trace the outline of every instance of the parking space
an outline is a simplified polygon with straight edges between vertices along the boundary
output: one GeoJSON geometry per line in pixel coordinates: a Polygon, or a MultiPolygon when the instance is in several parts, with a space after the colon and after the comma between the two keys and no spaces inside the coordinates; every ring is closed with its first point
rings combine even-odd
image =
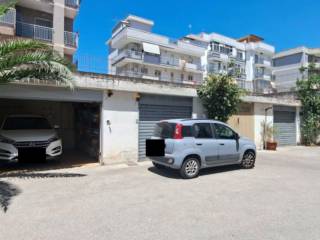
{"type": "Polygon", "coordinates": [[[7,212],[0,212],[1,227],[0,234],[5,239],[45,239],[72,239],[76,236],[86,239],[128,239],[134,235],[134,239],[289,239],[320,239],[320,204],[320,174],[320,147],[285,147],[276,152],[259,152],[256,167],[250,170],[244,170],[234,166],[205,170],[198,178],[190,180],[182,180],[175,171],[159,171],[147,163],[141,166],[123,168],[109,167],[94,167],[63,169],[51,171],[36,171],[17,173],[0,173],[0,195],[2,211],[5,207],[7,212]]]}
{"type": "MultiPolygon", "coordinates": [[[[34,164],[40,157],[35,154],[29,157],[27,161],[15,163],[5,164],[0,159],[1,169],[26,169],[38,166],[41,168],[59,168],[70,167],[88,163],[98,162],[100,149],[100,104],[93,102],[89,103],[85,102],[54,101],[38,100],[26,100],[0,99],[0,123],[8,116],[39,116],[43,117],[49,121],[50,127],[55,127],[55,131],[62,142],[62,156],[55,160],[49,160],[45,163],[41,164],[34,164]]],[[[17,129],[9,129],[12,131],[7,131],[9,136],[14,136],[24,142],[15,141],[14,145],[18,150],[19,157],[15,160],[21,160],[22,152],[31,148],[24,145],[33,143],[38,144],[37,137],[44,138],[43,134],[45,134],[42,129],[35,130],[29,129],[33,131],[29,138],[33,139],[32,141],[26,138],[27,130],[24,126],[15,125],[17,129]]],[[[49,139],[41,139],[43,141],[49,139]]]]}

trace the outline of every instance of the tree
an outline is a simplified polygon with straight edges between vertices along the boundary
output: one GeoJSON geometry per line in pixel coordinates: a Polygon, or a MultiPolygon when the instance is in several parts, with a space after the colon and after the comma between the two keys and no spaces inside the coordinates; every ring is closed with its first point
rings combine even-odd
{"type": "Polygon", "coordinates": [[[2,1],[0,0],[0,16],[4,15],[10,8],[14,7],[17,2],[17,0],[7,0],[3,1],[3,0],[2,1]]]}
{"type": "Polygon", "coordinates": [[[302,105],[302,122],[301,127],[302,139],[305,145],[317,144],[317,139],[320,133],[320,69],[316,68],[315,64],[311,63],[308,67],[301,68],[301,71],[305,77],[297,81],[297,93],[302,105]]]}
{"type": "Polygon", "coordinates": [[[227,122],[229,118],[233,115],[238,112],[238,107],[241,101],[241,97],[244,92],[236,83],[234,79],[229,75],[211,75],[206,78],[204,82],[197,90],[198,95],[203,105],[206,109],[208,113],[208,117],[212,119],[221,120],[219,121],[227,122]]]}
{"type": "MultiPolygon", "coordinates": [[[[74,87],[72,70],[74,69],[72,64],[49,46],[41,42],[30,40],[25,40],[12,39],[0,42],[0,84],[7,83],[14,80],[33,79],[55,81],[63,83],[72,88],[74,87]]],[[[10,8],[15,6],[18,0],[1,0],[0,9],[0,16],[4,15],[10,8]]]]}
{"type": "Polygon", "coordinates": [[[72,88],[73,86],[73,76],[72,72],[73,68],[72,64],[58,53],[53,50],[50,46],[44,43],[32,40],[24,40],[13,39],[0,42],[0,84],[7,83],[15,80],[28,79],[35,79],[53,81],[61,82],[72,88]]]}

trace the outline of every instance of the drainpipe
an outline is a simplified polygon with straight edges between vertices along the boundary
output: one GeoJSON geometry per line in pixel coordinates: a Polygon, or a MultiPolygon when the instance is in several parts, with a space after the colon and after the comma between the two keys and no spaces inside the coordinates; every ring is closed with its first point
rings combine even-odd
{"type": "Polygon", "coordinates": [[[272,109],[273,109],[273,107],[269,107],[264,109],[265,113],[265,120],[263,134],[263,149],[266,149],[266,142],[265,137],[266,133],[267,119],[267,112],[272,109]]]}

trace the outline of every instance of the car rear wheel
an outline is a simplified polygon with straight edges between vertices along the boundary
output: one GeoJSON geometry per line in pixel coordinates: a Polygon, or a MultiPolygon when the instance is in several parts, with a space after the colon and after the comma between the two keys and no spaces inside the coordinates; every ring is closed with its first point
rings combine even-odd
{"type": "Polygon", "coordinates": [[[246,169],[250,169],[254,167],[255,163],[255,153],[252,151],[246,151],[243,156],[243,158],[241,164],[242,168],[246,169]]]}
{"type": "Polygon", "coordinates": [[[198,159],[194,158],[189,158],[185,160],[180,170],[180,176],[181,174],[182,178],[189,179],[197,177],[199,174],[200,168],[200,164],[198,159]]]}

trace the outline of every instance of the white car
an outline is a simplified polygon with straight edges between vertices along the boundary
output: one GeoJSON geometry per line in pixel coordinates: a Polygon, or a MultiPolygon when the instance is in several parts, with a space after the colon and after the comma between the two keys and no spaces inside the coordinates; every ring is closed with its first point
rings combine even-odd
{"type": "Polygon", "coordinates": [[[6,117],[2,124],[0,131],[0,162],[16,162],[21,156],[30,156],[34,158],[51,159],[55,159],[60,157],[62,153],[62,142],[54,128],[52,127],[47,119],[43,117],[34,115],[11,115],[6,117]]]}

